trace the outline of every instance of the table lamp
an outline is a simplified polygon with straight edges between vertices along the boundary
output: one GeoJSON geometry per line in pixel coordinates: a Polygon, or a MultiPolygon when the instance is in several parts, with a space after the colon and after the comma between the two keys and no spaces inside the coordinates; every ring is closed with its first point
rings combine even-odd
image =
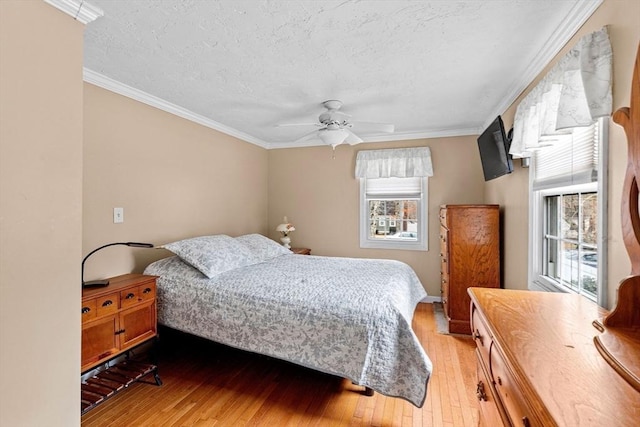
{"type": "Polygon", "coordinates": [[[93,250],[85,256],[82,261],[81,270],[82,288],[105,287],[109,285],[109,279],[96,280],[85,282],[84,279],[84,266],[86,261],[91,255],[100,250],[110,246],[121,245],[132,247],[143,248],[152,248],[155,246],[149,243],[129,242],[118,242],[114,243],[110,243],[97,248],[93,250]]]}

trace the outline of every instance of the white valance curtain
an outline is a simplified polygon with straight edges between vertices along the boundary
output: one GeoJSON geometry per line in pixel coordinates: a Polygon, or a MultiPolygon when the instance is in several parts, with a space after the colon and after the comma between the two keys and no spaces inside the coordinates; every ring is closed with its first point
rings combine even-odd
{"type": "Polygon", "coordinates": [[[509,153],[515,157],[531,157],[532,151],[547,145],[551,145],[557,141],[553,136],[571,133],[571,128],[592,125],[596,118],[608,116],[612,113],[612,94],[611,87],[612,65],[612,51],[607,28],[605,27],[600,30],[584,36],[571,51],[564,56],[532,91],[518,105],[515,116],[513,138],[509,153]]]}
{"type": "Polygon", "coordinates": [[[358,152],[356,162],[355,177],[368,179],[397,177],[398,178],[421,177],[428,177],[433,176],[433,171],[431,159],[431,155],[429,147],[415,147],[413,148],[390,149],[374,150],[365,150],[358,152]]]}

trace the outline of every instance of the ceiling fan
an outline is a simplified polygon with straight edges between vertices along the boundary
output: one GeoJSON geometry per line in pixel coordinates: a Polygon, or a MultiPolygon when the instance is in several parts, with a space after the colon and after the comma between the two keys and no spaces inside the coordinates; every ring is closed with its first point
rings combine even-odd
{"type": "Polygon", "coordinates": [[[340,100],[326,100],[322,104],[326,110],[319,115],[317,123],[307,123],[281,124],[277,126],[316,126],[320,128],[300,137],[294,143],[316,139],[318,139],[334,148],[338,145],[345,143],[353,145],[363,142],[361,138],[350,130],[354,127],[359,128],[368,128],[369,131],[389,133],[394,132],[394,124],[367,122],[361,122],[351,121],[349,115],[339,111],[343,104],[340,100]]]}

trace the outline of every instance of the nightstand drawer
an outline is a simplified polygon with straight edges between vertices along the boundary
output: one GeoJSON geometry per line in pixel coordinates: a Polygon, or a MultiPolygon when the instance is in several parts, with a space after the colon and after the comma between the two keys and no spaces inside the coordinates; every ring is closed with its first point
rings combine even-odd
{"type": "Polygon", "coordinates": [[[303,255],[310,255],[311,251],[311,249],[307,248],[291,248],[291,250],[294,254],[303,255]]]}

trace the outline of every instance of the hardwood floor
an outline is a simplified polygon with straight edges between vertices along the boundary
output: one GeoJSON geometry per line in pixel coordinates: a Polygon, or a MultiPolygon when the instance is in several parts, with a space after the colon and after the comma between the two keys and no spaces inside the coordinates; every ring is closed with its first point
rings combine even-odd
{"type": "Polygon", "coordinates": [[[475,393],[475,368],[474,345],[471,337],[439,334],[436,330],[432,304],[419,304],[414,317],[413,326],[419,339],[433,363],[433,372],[428,387],[426,403],[420,409],[401,399],[386,397],[376,392],[371,398],[361,393],[363,389],[346,380],[317,372],[275,359],[241,351],[172,331],[161,330],[158,367],[164,385],[160,387],[139,382],[82,416],[83,426],[296,426],[433,426],[453,427],[478,425],[479,409],[475,393]]]}

